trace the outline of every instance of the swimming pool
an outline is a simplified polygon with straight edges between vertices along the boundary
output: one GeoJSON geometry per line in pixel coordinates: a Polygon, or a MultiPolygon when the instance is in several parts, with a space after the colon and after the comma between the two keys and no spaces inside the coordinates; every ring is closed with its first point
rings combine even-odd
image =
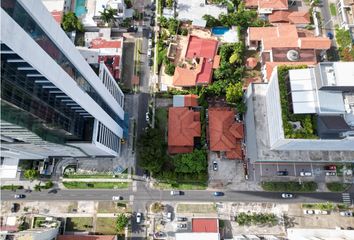
{"type": "Polygon", "coordinates": [[[79,17],[86,14],[87,13],[86,6],[86,0],[76,0],[75,7],[75,13],[77,17],[79,17]]]}
{"type": "Polygon", "coordinates": [[[228,30],[229,32],[229,28],[228,27],[224,27],[220,26],[221,27],[213,27],[211,31],[213,35],[217,36],[221,36],[224,35],[228,30]]]}

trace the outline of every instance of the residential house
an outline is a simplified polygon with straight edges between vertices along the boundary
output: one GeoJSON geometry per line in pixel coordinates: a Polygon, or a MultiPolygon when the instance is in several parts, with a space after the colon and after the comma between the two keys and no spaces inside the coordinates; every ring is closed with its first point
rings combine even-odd
{"type": "Polygon", "coordinates": [[[275,66],[282,65],[315,65],[318,61],[318,60],[324,56],[326,51],[330,48],[331,42],[328,38],[320,37],[315,37],[300,30],[294,25],[290,24],[282,24],[272,27],[250,27],[247,31],[248,34],[246,42],[249,49],[254,50],[260,49],[260,62],[261,60],[263,78],[266,82],[269,79],[275,66]]]}
{"type": "Polygon", "coordinates": [[[257,9],[258,13],[263,15],[270,14],[274,11],[279,10],[288,10],[288,0],[246,0],[245,3],[245,7],[251,9],[257,9]]]}
{"type": "Polygon", "coordinates": [[[201,136],[200,112],[196,111],[192,108],[184,107],[170,107],[168,115],[168,151],[170,154],[185,153],[189,153],[193,151],[195,144],[195,140],[201,136]]]}
{"type": "Polygon", "coordinates": [[[352,34],[352,38],[354,39],[354,0],[337,0],[337,15],[339,19],[340,26],[345,28],[346,29],[350,30],[352,34]]]}
{"type": "Polygon", "coordinates": [[[190,95],[174,95],[173,98],[173,107],[194,107],[198,106],[198,96],[193,94],[188,94],[190,95]]]}
{"type": "Polygon", "coordinates": [[[198,85],[208,85],[212,80],[213,70],[219,67],[220,61],[220,57],[217,53],[218,45],[218,41],[213,39],[206,39],[195,36],[189,35],[187,45],[185,52],[186,53],[182,53],[184,57],[175,69],[175,72],[173,78],[173,85],[179,87],[192,87],[198,85]]]}
{"type": "Polygon", "coordinates": [[[243,123],[236,121],[236,112],[234,109],[226,108],[208,108],[209,126],[209,146],[211,151],[219,152],[224,153],[227,159],[235,159],[242,160],[243,158],[242,142],[244,137],[244,128],[243,123]]]}
{"type": "Polygon", "coordinates": [[[181,232],[176,233],[176,240],[201,240],[199,239],[207,240],[220,240],[219,226],[219,222],[217,218],[193,218],[192,221],[192,232],[187,232],[179,233],[181,232]]]}
{"type": "Polygon", "coordinates": [[[296,25],[298,27],[304,27],[310,24],[310,16],[309,12],[305,11],[273,11],[272,13],[268,15],[268,21],[274,25],[285,23],[288,23],[296,25]]]}

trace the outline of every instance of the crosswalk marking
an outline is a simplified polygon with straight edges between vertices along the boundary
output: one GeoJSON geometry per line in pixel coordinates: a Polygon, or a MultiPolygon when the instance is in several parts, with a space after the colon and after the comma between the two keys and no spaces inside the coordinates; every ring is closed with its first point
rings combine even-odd
{"type": "Polygon", "coordinates": [[[351,198],[349,193],[342,193],[342,197],[343,203],[350,204],[351,202],[351,198]]]}

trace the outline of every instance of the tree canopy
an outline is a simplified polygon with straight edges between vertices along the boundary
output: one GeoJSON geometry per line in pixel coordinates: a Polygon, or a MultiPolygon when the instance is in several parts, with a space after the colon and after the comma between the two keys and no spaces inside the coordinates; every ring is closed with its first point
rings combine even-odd
{"type": "Polygon", "coordinates": [[[100,19],[105,23],[110,24],[114,21],[114,17],[117,13],[117,10],[112,8],[104,8],[103,12],[98,12],[102,15],[100,15],[100,19]]]}
{"type": "Polygon", "coordinates": [[[77,17],[74,12],[69,12],[65,14],[64,14],[61,25],[64,31],[67,32],[75,31],[76,30],[82,32],[83,30],[83,26],[79,19],[77,17]]]}
{"type": "Polygon", "coordinates": [[[28,169],[24,171],[24,177],[27,179],[32,181],[33,180],[37,178],[38,178],[39,174],[37,170],[32,169],[28,169]]]}
{"type": "Polygon", "coordinates": [[[201,150],[195,149],[192,153],[180,154],[174,157],[174,161],[175,171],[178,173],[195,173],[197,174],[202,172],[205,171],[207,164],[207,156],[205,150],[201,150]]]}
{"type": "Polygon", "coordinates": [[[120,213],[122,214],[119,214],[116,220],[116,232],[118,233],[122,232],[127,225],[129,220],[128,219],[125,215],[126,214],[120,213]]]}

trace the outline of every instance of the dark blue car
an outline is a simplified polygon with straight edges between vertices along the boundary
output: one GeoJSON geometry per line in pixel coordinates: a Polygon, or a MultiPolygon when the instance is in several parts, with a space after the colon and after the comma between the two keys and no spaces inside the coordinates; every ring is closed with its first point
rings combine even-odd
{"type": "Polygon", "coordinates": [[[216,196],[224,196],[224,193],[222,192],[214,192],[213,195],[216,196]]]}
{"type": "Polygon", "coordinates": [[[334,36],[331,32],[327,32],[327,36],[331,41],[334,37],[334,36]]]}

